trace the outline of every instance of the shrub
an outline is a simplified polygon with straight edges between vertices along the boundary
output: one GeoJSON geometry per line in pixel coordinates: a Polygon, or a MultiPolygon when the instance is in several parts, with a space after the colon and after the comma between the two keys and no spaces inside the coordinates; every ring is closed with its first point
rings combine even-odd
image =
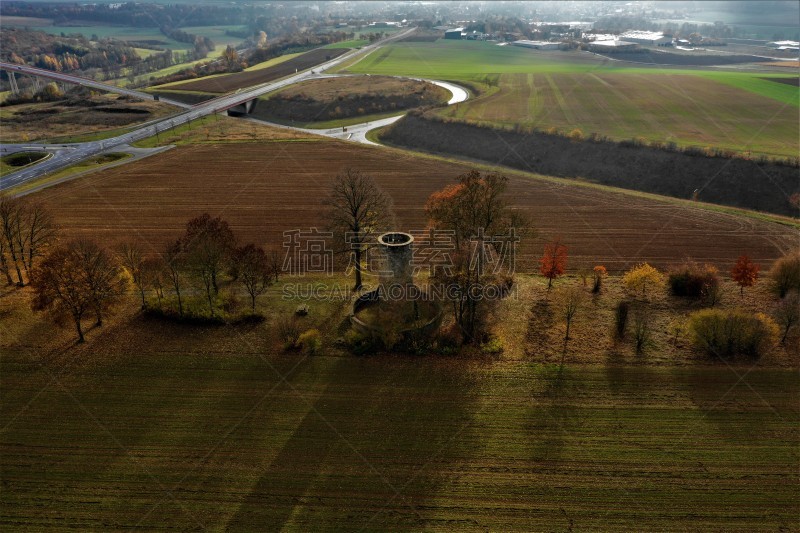
{"type": "Polygon", "coordinates": [[[605,267],[601,265],[593,267],[593,274],[594,278],[592,290],[592,293],[597,293],[601,292],[603,280],[607,277],[607,271],[605,267]]]}
{"type": "Polygon", "coordinates": [[[312,356],[319,351],[322,347],[321,334],[319,330],[312,328],[300,334],[296,341],[296,345],[305,352],[312,356]]]}
{"type": "Polygon", "coordinates": [[[712,309],[706,309],[694,313],[689,316],[689,328],[694,344],[708,354],[723,357],[729,357],[740,354],[754,357],[758,357],[771,346],[775,343],[778,336],[778,326],[772,319],[761,313],[753,314],[742,311],[727,311],[712,309]]]}
{"type": "Polygon", "coordinates": [[[664,276],[655,268],[646,263],[643,263],[632,268],[624,274],[622,281],[628,290],[635,292],[641,292],[643,297],[647,297],[647,288],[658,289],[664,286],[664,276]]]}
{"type": "Polygon", "coordinates": [[[348,349],[355,355],[366,355],[376,353],[381,347],[380,343],[374,336],[362,334],[362,333],[354,329],[349,329],[344,336],[344,342],[348,349]]]}
{"type": "Polygon", "coordinates": [[[686,262],[680,267],[671,271],[668,277],[668,283],[672,296],[706,300],[713,304],[718,298],[719,280],[718,271],[716,267],[707,264],[701,266],[693,262],[686,262]]]}
{"type": "Polygon", "coordinates": [[[461,334],[459,329],[455,324],[447,328],[440,329],[437,333],[433,342],[434,348],[437,352],[443,355],[452,355],[458,353],[463,342],[461,334]]]}
{"type": "Polygon", "coordinates": [[[791,290],[781,301],[775,311],[774,315],[777,322],[782,329],[781,344],[785,344],[787,338],[791,329],[797,326],[800,321],[800,293],[795,290],[791,290]]]}
{"type": "Polygon", "coordinates": [[[647,310],[640,308],[635,310],[633,317],[633,324],[634,344],[636,355],[642,355],[645,349],[652,344],[651,336],[650,317],[647,310]]]}
{"type": "Polygon", "coordinates": [[[624,339],[626,331],[629,311],[630,309],[630,303],[626,301],[620,301],[615,310],[615,326],[614,333],[616,339],[624,339]]]}
{"type": "Polygon", "coordinates": [[[504,348],[504,343],[502,338],[495,336],[491,336],[488,341],[481,345],[481,352],[485,354],[495,355],[503,352],[504,348]]]}
{"type": "Polygon", "coordinates": [[[785,297],[791,290],[795,290],[800,291],[800,249],[779,259],[775,262],[769,274],[772,284],[773,291],[781,298],[785,297]]]}
{"type": "Polygon", "coordinates": [[[296,347],[300,333],[300,328],[297,320],[292,317],[280,317],[278,320],[276,325],[279,337],[284,342],[284,349],[291,349],[296,347]]]}

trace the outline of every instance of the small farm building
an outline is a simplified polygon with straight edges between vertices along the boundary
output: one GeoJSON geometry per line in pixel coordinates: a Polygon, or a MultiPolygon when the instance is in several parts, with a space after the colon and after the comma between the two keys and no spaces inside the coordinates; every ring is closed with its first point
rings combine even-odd
{"type": "Polygon", "coordinates": [[[464,32],[464,27],[459,27],[461,28],[456,28],[445,31],[444,38],[447,39],[462,39],[464,32]]]}
{"type": "Polygon", "coordinates": [[[672,35],[665,35],[660,32],[638,31],[630,31],[620,35],[621,40],[645,45],[656,46],[672,46],[672,35]]]}
{"type": "Polygon", "coordinates": [[[558,50],[560,43],[556,42],[542,41],[522,40],[518,40],[511,43],[512,45],[536,49],[543,50],[558,50]]]}

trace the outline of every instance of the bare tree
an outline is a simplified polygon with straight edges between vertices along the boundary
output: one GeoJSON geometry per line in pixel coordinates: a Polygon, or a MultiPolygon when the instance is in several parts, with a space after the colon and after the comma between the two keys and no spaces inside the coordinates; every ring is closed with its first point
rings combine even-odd
{"type": "Polygon", "coordinates": [[[144,258],[141,268],[142,270],[142,280],[144,285],[152,288],[155,293],[158,300],[159,308],[161,308],[163,298],[163,294],[166,270],[166,266],[162,257],[158,256],[148,256],[144,258]]]}
{"type": "Polygon", "coordinates": [[[270,273],[272,279],[276,284],[279,280],[279,277],[282,273],[282,262],[281,257],[278,251],[273,249],[271,249],[266,251],[267,267],[270,273]]]}
{"type": "Polygon", "coordinates": [[[564,339],[564,349],[562,355],[562,365],[563,363],[563,357],[566,352],[568,340],[570,339],[570,332],[572,321],[582,306],[585,298],[585,293],[580,287],[574,286],[562,288],[556,295],[555,301],[559,313],[565,321],[566,325],[566,329],[564,339]]]}
{"type": "Polygon", "coordinates": [[[41,203],[33,202],[24,204],[22,226],[23,230],[19,244],[21,250],[26,250],[23,259],[27,272],[32,270],[36,260],[43,255],[48,247],[53,244],[57,235],[57,227],[50,213],[41,203]]]}
{"type": "Polygon", "coordinates": [[[125,289],[125,281],[121,274],[121,270],[110,254],[95,243],[87,240],[78,240],[56,248],[32,271],[32,286],[34,291],[33,308],[37,310],[50,310],[57,320],[67,315],[73,320],[78,334],[78,343],[85,340],[80,322],[87,312],[95,311],[98,325],[102,325],[102,313],[110,309],[119,299],[125,289]]]}
{"type": "Polygon", "coordinates": [[[390,227],[393,223],[392,201],[390,197],[382,191],[370,176],[353,169],[347,169],[336,177],[330,195],[326,201],[329,211],[328,215],[330,222],[329,227],[334,233],[338,252],[348,255],[352,260],[355,272],[354,291],[362,289],[362,259],[378,235],[390,227]]]}
{"type": "Polygon", "coordinates": [[[18,244],[19,240],[18,236],[21,231],[22,217],[22,206],[20,200],[4,195],[0,195],[0,224],[2,232],[2,237],[5,241],[6,247],[10,258],[10,262],[17,274],[17,285],[23,286],[24,282],[20,266],[24,251],[19,249],[18,244]]]}
{"type": "Polygon", "coordinates": [[[103,323],[103,313],[110,309],[120,300],[126,289],[126,283],[121,266],[115,258],[106,250],[93,241],[81,239],[70,245],[79,256],[82,272],[88,285],[96,318],[96,324],[101,327],[103,323]]]}
{"type": "Polygon", "coordinates": [[[17,275],[18,284],[23,286],[24,282],[22,274],[23,269],[29,279],[35,262],[55,240],[56,228],[51,216],[42,204],[28,201],[27,199],[13,198],[0,194],[0,227],[2,231],[0,237],[4,241],[1,249],[3,257],[0,261],[0,267],[6,271],[8,279],[12,265],[17,275]]]}
{"type": "Polygon", "coordinates": [[[145,276],[145,267],[146,258],[139,244],[134,242],[124,242],[118,246],[117,251],[118,256],[123,267],[127,272],[139,293],[141,298],[141,305],[142,309],[146,309],[145,290],[146,285],[145,276]]]}
{"type": "Polygon", "coordinates": [[[8,250],[8,246],[6,240],[4,236],[0,235],[0,272],[6,277],[8,285],[13,285],[14,283],[11,273],[9,262],[7,258],[8,250]]]}
{"type": "Polygon", "coordinates": [[[251,299],[252,312],[255,313],[256,297],[264,293],[273,281],[273,274],[266,254],[263,249],[252,244],[249,244],[236,250],[234,257],[238,279],[244,286],[248,293],[251,299]]]}
{"type": "Polygon", "coordinates": [[[84,342],[84,336],[81,325],[81,320],[87,311],[90,311],[93,305],[91,291],[82,272],[82,266],[80,256],[70,246],[59,246],[53,250],[34,271],[31,282],[34,293],[32,305],[34,310],[51,312],[56,320],[60,320],[63,316],[70,316],[76,328],[78,336],[78,342],[84,342]]]}
{"type": "Polygon", "coordinates": [[[779,325],[783,330],[782,337],[779,344],[785,344],[787,338],[790,331],[800,320],[800,293],[796,290],[791,290],[786,295],[779,303],[775,312],[775,318],[779,325]]]}
{"type": "Polygon", "coordinates": [[[186,252],[187,264],[190,270],[201,282],[205,290],[212,318],[214,315],[214,308],[213,295],[217,295],[219,291],[218,280],[222,273],[230,265],[233,251],[235,247],[235,238],[227,223],[219,217],[213,218],[207,213],[188,221],[186,233],[183,238],[183,245],[186,252]]]}
{"type": "Polygon", "coordinates": [[[182,292],[182,272],[186,259],[182,242],[179,240],[169,243],[166,247],[163,256],[163,260],[165,268],[165,272],[176,295],[178,303],[179,316],[183,317],[182,292]]]}

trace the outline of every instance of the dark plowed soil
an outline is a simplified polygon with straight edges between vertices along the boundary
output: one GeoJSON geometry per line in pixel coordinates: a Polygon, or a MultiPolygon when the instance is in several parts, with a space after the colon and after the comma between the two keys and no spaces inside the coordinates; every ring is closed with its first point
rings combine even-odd
{"type": "Polygon", "coordinates": [[[171,90],[187,90],[214,93],[224,93],[272,81],[312,67],[346,53],[350,49],[317,49],[269,68],[246,72],[243,72],[206,79],[202,79],[181,84],[169,86],[171,90]]]}

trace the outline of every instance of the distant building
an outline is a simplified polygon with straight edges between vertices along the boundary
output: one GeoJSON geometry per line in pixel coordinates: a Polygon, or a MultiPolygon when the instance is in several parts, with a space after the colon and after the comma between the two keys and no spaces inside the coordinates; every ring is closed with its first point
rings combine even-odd
{"type": "Polygon", "coordinates": [[[636,43],[613,39],[611,40],[600,40],[589,43],[588,46],[589,50],[597,52],[619,52],[630,51],[638,49],[638,44],[636,43]]]}
{"type": "Polygon", "coordinates": [[[797,48],[800,44],[799,42],[795,41],[774,41],[766,44],[771,48],[781,48],[787,46],[791,48],[797,48]]]}
{"type": "Polygon", "coordinates": [[[522,40],[518,40],[511,43],[513,45],[523,47],[531,48],[541,50],[559,50],[560,43],[556,42],[542,41],[522,40]]]}
{"type": "Polygon", "coordinates": [[[660,32],[639,31],[635,30],[626,32],[620,35],[620,39],[629,42],[646,45],[655,46],[672,46],[672,35],[666,35],[660,32]]]}
{"type": "Polygon", "coordinates": [[[460,27],[451,29],[445,31],[444,36],[445,39],[456,39],[460,40],[464,34],[464,27],[460,27]]]}

